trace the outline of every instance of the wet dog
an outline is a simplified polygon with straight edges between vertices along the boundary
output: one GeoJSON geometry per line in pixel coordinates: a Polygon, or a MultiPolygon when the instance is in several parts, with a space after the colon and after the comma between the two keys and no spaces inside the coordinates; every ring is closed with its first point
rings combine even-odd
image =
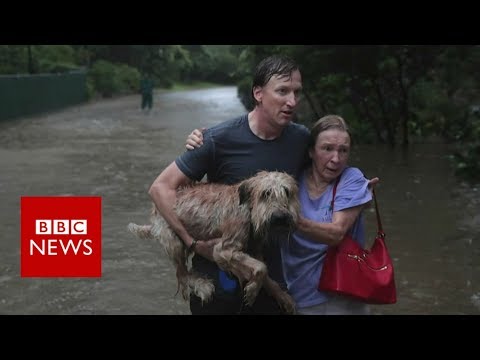
{"type": "MultiPolygon", "coordinates": [[[[210,183],[201,183],[178,189],[175,207],[175,211],[189,233],[198,241],[221,237],[221,241],[214,246],[213,257],[220,268],[235,275],[243,286],[245,302],[249,305],[253,304],[262,285],[272,295],[286,312],[293,313],[295,305],[293,299],[267,276],[267,268],[263,260],[262,251],[267,240],[279,238],[273,234],[280,232],[289,234],[295,229],[299,214],[298,187],[294,178],[283,172],[262,172],[235,185],[229,185],[210,183]]],[[[154,206],[152,212],[151,225],[139,225],[130,223],[127,228],[138,237],[154,239],[160,242],[176,267],[178,284],[184,298],[188,299],[190,290],[204,302],[209,301],[214,292],[214,285],[211,279],[203,277],[187,268],[188,250],[183,242],[173,231],[154,206]]]]}

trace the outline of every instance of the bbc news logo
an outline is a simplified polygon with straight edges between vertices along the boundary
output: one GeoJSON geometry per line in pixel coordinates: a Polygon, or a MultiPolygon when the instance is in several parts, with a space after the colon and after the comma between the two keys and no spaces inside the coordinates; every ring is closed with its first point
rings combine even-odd
{"type": "Polygon", "coordinates": [[[49,197],[21,197],[21,277],[101,277],[101,197],[59,196],[49,197]]]}
{"type": "MultiPolygon", "coordinates": [[[[62,238],[58,239],[48,239],[42,238],[41,242],[39,243],[31,239],[29,245],[29,255],[33,255],[36,251],[43,255],[57,255],[59,251],[65,255],[68,255],[72,250],[76,256],[79,252],[81,247],[84,247],[83,254],[86,255],[91,255],[93,251],[91,247],[92,241],[91,239],[80,239],[76,242],[69,238],[66,240],[62,238]]],[[[87,219],[82,220],[36,220],[36,235],[72,235],[87,234],[87,219]]]]}

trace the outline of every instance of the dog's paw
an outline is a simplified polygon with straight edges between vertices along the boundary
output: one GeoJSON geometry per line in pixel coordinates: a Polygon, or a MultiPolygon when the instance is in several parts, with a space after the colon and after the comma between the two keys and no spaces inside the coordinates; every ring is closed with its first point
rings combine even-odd
{"type": "Polygon", "coordinates": [[[244,291],[244,299],[246,304],[250,306],[252,306],[254,303],[258,294],[260,287],[258,283],[256,282],[250,282],[245,286],[244,291]]]}
{"type": "Polygon", "coordinates": [[[295,314],[296,308],[296,304],[292,297],[286,292],[285,291],[281,291],[276,294],[275,295],[277,302],[281,309],[287,314],[295,314]]]}
{"type": "Polygon", "coordinates": [[[131,233],[136,234],[136,232],[138,225],[133,223],[129,223],[127,227],[127,228],[131,233]]]}
{"type": "Polygon", "coordinates": [[[212,299],[215,289],[215,287],[212,280],[203,278],[196,278],[191,286],[192,290],[196,296],[197,296],[201,299],[202,303],[202,304],[208,302],[212,299]]]}

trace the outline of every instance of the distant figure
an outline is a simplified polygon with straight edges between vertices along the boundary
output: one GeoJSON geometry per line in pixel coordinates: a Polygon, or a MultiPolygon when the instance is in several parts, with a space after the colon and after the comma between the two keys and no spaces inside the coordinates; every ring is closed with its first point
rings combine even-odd
{"type": "Polygon", "coordinates": [[[146,76],[142,78],[140,85],[140,90],[142,98],[141,105],[141,109],[150,112],[151,109],[153,105],[153,96],[154,82],[150,75],[146,75],[146,76]]]}

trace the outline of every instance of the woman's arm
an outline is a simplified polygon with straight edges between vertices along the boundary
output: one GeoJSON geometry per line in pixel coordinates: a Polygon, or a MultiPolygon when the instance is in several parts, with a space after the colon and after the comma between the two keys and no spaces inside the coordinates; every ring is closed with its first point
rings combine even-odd
{"type": "Polygon", "coordinates": [[[352,227],[360,213],[364,205],[361,205],[335,212],[333,214],[332,223],[322,223],[314,221],[301,217],[299,218],[297,230],[312,240],[332,246],[338,245],[351,227],[352,227]]]}

